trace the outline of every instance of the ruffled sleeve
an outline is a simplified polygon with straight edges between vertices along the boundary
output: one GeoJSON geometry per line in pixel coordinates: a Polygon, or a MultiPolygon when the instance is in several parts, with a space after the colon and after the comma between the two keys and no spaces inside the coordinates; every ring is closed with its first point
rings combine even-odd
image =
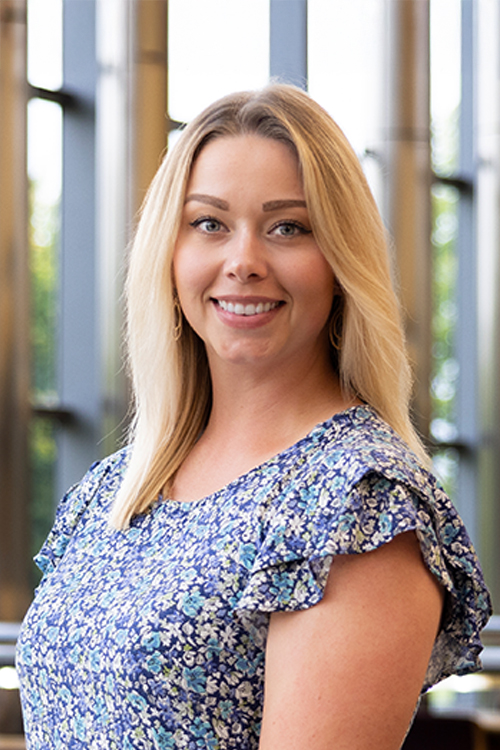
{"type": "Polygon", "coordinates": [[[491,613],[490,600],[476,555],[462,522],[448,498],[429,474],[424,481],[414,480],[411,485],[385,468],[382,473],[365,463],[351,472],[348,467],[345,472],[312,471],[308,479],[285,497],[272,514],[262,536],[262,543],[254,562],[248,583],[238,603],[238,611],[244,619],[249,612],[293,611],[309,608],[322,599],[332,560],[337,555],[358,554],[374,550],[403,532],[415,531],[425,563],[447,592],[442,628],[435,643],[425,682],[424,689],[452,674],[462,674],[480,669],[479,654],[482,648],[478,635],[491,613]]]}
{"type": "Polygon", "coordinates": [[[83,515],[114,468],[125,460],[127,455],[127,450],[125,449],[102,461],[93,464],[80,482],[71,487],[61,500],[58,506],[53,526],[39,553],[35,556],[34,561],[42,572],[44,577],[54,570],[58,562],[62,557],[73,534],[83,515]]]}

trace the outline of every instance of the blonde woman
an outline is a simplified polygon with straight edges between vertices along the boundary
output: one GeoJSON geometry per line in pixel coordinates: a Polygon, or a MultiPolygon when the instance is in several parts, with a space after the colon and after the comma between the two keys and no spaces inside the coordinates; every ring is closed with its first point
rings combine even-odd
{"type": "Polygon", "coordinates": [[[491,608],[475,554],[460,519],[426,467],[429,462],[408,417],[410,382],[396,298],[392,291],[384,230],[361,169],[347,141],[330,117],[301,90],[274,84],[259,92],[239,93],[216,102],[188,126],[158,172],[144,206],[130,260],[128,284],[128,345],[136,413],[129,447],[97,464],[63,500],[53,529],[37,560],[45,573],[23,627],[17,654],[29,748],[186,748],[284,750],[396,750],[401,745],[422,690],[450,674],[478,670],[479,634],[491,608]]]}

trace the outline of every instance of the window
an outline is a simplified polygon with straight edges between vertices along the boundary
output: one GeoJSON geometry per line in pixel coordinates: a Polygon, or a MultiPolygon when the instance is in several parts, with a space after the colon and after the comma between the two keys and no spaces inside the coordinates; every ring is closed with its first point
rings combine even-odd
{"type": "Polygon", "coordinates": [[[34,0],[28,0],[28,49],[27,74],[31,95],[28,103],[27,122],[28,209],[29,213],[29,263],[31,283],[31,387],[33,410],[30,428],[31,484],[31,545],[33,555],[38,550],[52,523],[54,511],[58,391],[57,372],[57,311],[60,238],[60,205],[62,170],[62,108],[57,98],[62,82],[62,0],[50,0],[42,5],[34,0]]]}
{"type": "MultiPolygon", "coordinates": [[[[397,3],[384,0],[210,0],[180,0],[121,3],[110,0],[44,0],[42,14],[40,0],[28,0],[29,58],[28,152],[33,326],[32,432],[34,492],[39,545],[56,498],[100,455],[116,448],[126,421],[127,388],[120,354],[121,296],[125,250],[133,229],[134,216],[171,133],[213,99],[234,89],[257,87],[297,59],[296,75],[308,74],[309,90],[342,125],[360,158],[395,243],[395,271],[407,313],[408,338],[417,376],[415,411],[421,431],[432,441],[436,466],[472,532],[498,600],[499,564],[495,533],[498,523],[498,408],[499,316],[498,217],[499,105],[491,93],[498,86],[500,9],[492,0],[435,0],[397,3]],[[48,48],[59,61],[46,70],[48,48]],[[62,75],[61,38],[65,49],[62,75]],[[278,14],[286,7],[286,24],[278,14]]],[[[9,0],[1,8],[21,6],[9,0]]]]}

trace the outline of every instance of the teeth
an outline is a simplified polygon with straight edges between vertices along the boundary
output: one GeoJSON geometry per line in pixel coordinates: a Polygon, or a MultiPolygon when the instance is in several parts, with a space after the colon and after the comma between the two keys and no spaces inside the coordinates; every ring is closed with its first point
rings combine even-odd
{"type": "Polygon", "coordinates": [[[218,303],[221,308],[226,311],[237,315],[252,316],[256,314],[260,314],[271,310],[278,306],[279,302],[258,303],[257,305],[251,304],[244,305],[241,303],[237,303],[227,302],[223,300],[219,300],[218,303]]]}

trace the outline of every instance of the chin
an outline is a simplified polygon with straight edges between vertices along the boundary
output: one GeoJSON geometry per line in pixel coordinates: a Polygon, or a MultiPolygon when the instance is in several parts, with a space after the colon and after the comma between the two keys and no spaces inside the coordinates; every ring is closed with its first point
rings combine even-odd
{"type": "Polygon", "coordinates": [[[262,364],[264,362],[272,360],[279,353],[271,351],[270,347],[262,344],[256,344],[256,342],[247,342],[243,344],[240,341],[238,344],[225,347],[219,347],[213,350],[215,357],[221,362],[226,362],[227,364],[242,365],[262,364]]]}

